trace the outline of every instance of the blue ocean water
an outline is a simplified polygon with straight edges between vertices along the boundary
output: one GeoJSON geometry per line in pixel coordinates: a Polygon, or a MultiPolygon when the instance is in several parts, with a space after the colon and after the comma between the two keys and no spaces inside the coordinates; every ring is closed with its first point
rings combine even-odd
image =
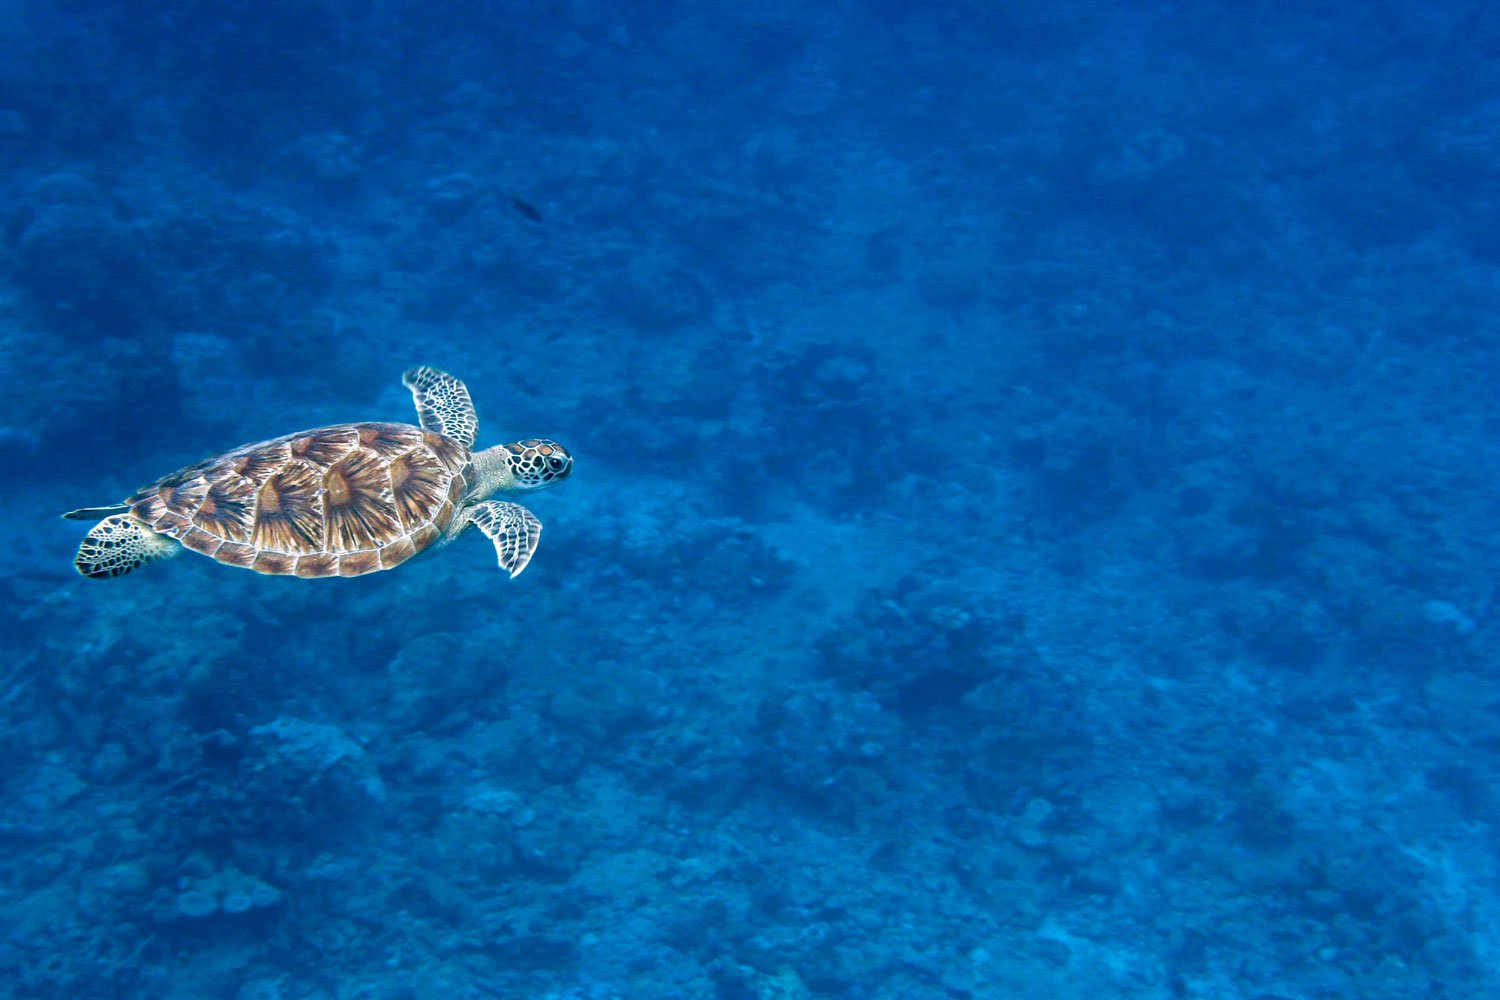
{"type": "Polygon", "coordinates": [[[1500,997],[1500,628],[1495,611],[1500,467],[1500,7],[1480,2],[1268,3],[533,2],[4,0],[0,5],[0,464],[10,491],[0,602],[0,996],[188,1000],[922,1000],[1500,997]],[[401,372],[421,363],[462,377],[479,411],[479,445],[553,437],[577,459],[567,483],[521,500],[547,525],[531,566],[509,581],[478,531],[392,571],[339,581],[262,576],[191,554],[98,582],[71,567],[86,525],[59,519],[238,445],[346,420],[416,421],[401,372]]]}

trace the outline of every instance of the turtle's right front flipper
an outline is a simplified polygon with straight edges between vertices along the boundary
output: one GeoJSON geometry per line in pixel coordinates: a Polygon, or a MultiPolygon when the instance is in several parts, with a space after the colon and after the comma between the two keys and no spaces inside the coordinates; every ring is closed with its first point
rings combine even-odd
{"type": "Polygon", "coordinates": [[[488,501],[475,504],[460,513],[460,519],[476,526],[494,543],[500,568],[514,578],[527,566],[537,546],[542,526],[539,520],[527,509],[517,504],[497,501],[488,501]]]}

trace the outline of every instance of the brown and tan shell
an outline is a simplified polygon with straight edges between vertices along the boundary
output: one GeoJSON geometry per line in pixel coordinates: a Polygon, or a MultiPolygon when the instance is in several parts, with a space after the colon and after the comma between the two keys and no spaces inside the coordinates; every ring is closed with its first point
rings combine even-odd
{"type": "Polygon", "coordinates": [[[432,544],[447,528],[475,478],[470,451],[453,439],[410,425],[390,423],[352,423],[316,429],[244,446],[181,470],[135,493],[127,501],[134,515],[159,532],[177,539],[187,548],[228,564],[266,573],[304,577],[353,576],[395,567],[432,544]]]}

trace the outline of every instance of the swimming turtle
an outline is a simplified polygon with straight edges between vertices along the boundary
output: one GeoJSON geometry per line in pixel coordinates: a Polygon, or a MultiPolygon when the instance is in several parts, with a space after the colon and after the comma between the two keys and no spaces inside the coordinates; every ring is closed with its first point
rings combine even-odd
{"type": "Polygon", "coordinates": [[[537,545],[542,524],[519,504],[488,499],[492,494],[530,492],[555,485],[570,476],[573,460],[566,449],[551,440],[533,439],[473,451],[478,421],[467,389],[459,379],[429,366],[405,371],[402,382],[413,393],[420,425],[368,422],[328,426],[243,446],[166,476],[115,505],[71,511],[64,518],[98,521],[80,545],[74,564],[86,578],[114,578],[188,548],[227,564],[265,573],[303,577],[354,576],[395,567],[430,546],[450,542],[472,524],[493,541],[501,569],[515,577],[526,567],[537,545]]]}

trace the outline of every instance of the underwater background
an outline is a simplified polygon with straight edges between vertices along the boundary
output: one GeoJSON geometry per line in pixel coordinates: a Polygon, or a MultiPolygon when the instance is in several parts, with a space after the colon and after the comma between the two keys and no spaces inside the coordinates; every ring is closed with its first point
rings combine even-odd
{"type": "Polygon", "coordinates": [[[6,0],[0,4],[0,446],[10,531],[0,553],[0,996],[189,1000],[899,1000],[903,998],[1462,998],[1500,995],[1500,631],[1496,618],[1500,457],[1500,6],[1482,2],[1074,2],[417,3],[412,0],[6,0]],[[570,481],[525,501],[548,526],[529,569],[511,582],[477,532],[394,572],[326,582],[260,576],[190,555],[110,582],[84,581],[70,565],[85,526],[58,519],[241,443],[347,420],[415,421],[402,370],[437,364],[467,381],[480,415],[480,445],[551,436],[576,456],[570,481]]]}

